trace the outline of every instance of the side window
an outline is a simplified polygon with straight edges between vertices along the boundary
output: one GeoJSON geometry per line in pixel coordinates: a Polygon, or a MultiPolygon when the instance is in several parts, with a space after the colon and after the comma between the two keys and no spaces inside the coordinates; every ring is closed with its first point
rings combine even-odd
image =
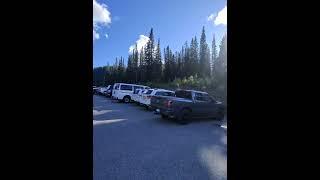
{"type": "Polygon", "coordinates": [[[141,89],[141,87],[139,86],[134,86],[134,91],[138,90],[136,89],[141,89]]]}
{"type": "Polygon", "coordinates": [[[208,94],[199,93],[195,93],[195,98],[197,101],[206,102],[210,102],[211,100],[208,94]]]}
{"type": "Polygon", "coordinates": [[[153,90],[149,90],[144,94],[151,94],[153,90]]]}
{"type": "Polygon", "coordinates": [[[120,89],[119,88],[119,84],[118,84],[113,88],[116,90],[120,89]]]}
{"type": "Polygon", "coordinates": [[[174,96],[174,93],[172,92],[165,92],[164,96],[174,96]]]}
{"type": "Polygon", "coordinates": [[[120,89],[123,90],[133,91],[132,90],[132,86],[130,85],[121,85],[120,89]]]}

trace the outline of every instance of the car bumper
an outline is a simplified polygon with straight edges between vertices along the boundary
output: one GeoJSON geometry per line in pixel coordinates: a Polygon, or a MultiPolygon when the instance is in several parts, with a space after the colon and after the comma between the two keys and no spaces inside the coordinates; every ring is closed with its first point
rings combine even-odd
{"type": "Polygon", "coordinates": [[[169,109],[159,109],[160,112],[158,112],[162,115],[168,116],[170,118],[175,118],[176,116],[173,110],[169,109]]]}

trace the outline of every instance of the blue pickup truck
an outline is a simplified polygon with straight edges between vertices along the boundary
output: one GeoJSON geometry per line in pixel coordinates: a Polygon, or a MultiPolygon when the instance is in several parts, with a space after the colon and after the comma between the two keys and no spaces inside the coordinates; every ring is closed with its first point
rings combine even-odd
{"type": "Polygon", "coordinates": [[[177,120],[181,124],[186,124],[193,118],[213,118],[221,120],[223,119],[225,109],[224,105],[220,102],[215,100],[211,97],[210,97],[208,93],[200,91],[190,90],[177,90],[174,97],[166,96],[153,96],[151,100],[151,107],[156,110],[160,115],[161,113],[162,118],[169,118],[177,120]]]}

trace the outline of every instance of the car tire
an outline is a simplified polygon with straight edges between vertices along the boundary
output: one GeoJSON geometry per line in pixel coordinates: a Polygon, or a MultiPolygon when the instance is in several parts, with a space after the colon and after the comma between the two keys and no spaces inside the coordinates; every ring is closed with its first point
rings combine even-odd
{"type": "Polygon", "coordinates": [[[123,99],[124,104],[125,103],[129,103],[131,99],[130,96],[125,96],[123,99]]]}
{"type": "Polygon", "coordinates": [[[177,118],[177,122],[182,125],[185,125],[189,123],[190,119],[190,110],[186,109],[183,109],[180,113],[177,118]]]}

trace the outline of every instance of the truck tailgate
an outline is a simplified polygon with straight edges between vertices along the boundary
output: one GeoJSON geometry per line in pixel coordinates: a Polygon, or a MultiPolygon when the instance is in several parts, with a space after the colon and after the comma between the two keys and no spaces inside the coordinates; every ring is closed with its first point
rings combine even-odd
{"type": "Polygon", "coordinates": [[[151,99],[151,106],[155,108],[156,109],[158,109],[165,108],[165,104],[166,100],[170,99],[170,97],[168,96],[153,96],[151,99]]]}

